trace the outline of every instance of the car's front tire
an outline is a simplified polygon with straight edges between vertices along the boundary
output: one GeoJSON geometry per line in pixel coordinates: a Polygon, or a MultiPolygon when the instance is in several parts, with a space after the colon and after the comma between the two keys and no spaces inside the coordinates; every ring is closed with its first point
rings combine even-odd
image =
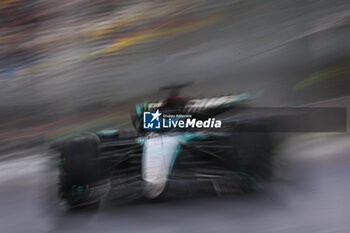
{"type": "Polygon", "coordinates": [[[59,163],[59,197],[67,202],[68,206],[72,208],[80,206],[95,205],[99,204],[103,196],[108,190],[108,184],[106,170],[103,168],[102,163],[99,159],[99,139],[97,135],[93,134],[83,134],[81,135],[73,136],[62,143],[59,149],[60,156],[59,163]]]}

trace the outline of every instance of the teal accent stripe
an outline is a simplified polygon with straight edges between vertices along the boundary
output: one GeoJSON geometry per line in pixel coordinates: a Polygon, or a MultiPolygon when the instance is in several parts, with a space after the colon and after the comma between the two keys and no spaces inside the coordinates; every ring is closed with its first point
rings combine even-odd
{"type": "Polygon", "coordinates": [[[118,131],[119,130],[108,129],[106,130],[102,130],[97,133],[105,136],[109,136],[117,133],[118,131]]]}
{"type": "Polygon", "coordinates": [[[175,163],[177,157],[180,151],[181,147],[181,146],[179,143],[176,148],[175,152],[172,158],[172,160],[170,166],[170,172],[169,172],[170,174],[173,169],[173,167],[175,163]]]}
{"type": "Polygon", "coordinates": [[[200,134],[192,133],[187,133],[189,132],[185,133],[181,136],[180,136],[181,138],[185,143],[191,140],[201,140],[206,139],[209,137],[200,134]]]}
{"type": "Polygon", "coordinates": [[[141,105],[139,104],[136,105],[136,110],[137,116],[141,116],[141,105]]]}
{"type": "MultiPolygon", "coordinates": [[[[143,145],[144,145],[146,139],[144,138],[137,138],[136,141],[138,144],[143,145]]],[[[144,149],[143,148],[143,150],[144,150],[144,149]]]]}

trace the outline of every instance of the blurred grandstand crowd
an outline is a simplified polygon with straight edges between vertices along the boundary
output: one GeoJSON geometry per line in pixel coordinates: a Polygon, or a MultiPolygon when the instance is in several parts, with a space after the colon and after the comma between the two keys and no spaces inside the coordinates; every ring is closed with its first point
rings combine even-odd
{"type": "Polygon", "coordinates": [[[116,40],[129,35],[142,34],[143,30],[166,28],[172,28],[186,19],[190,20],[201,15],[208,14],[213,8],[222,7],[221,4],[212,4],[208,1],[187,1],[183,0],[169,1],[162,1],[152,0],[148,1],[132,0],[73,0],[69,1],[63,0],[8,0],[1,1],[0,10],[1,26],[0,30],[1,68],[1,77],[6,78],[27,76],[34,73],[43,75],[47,75],[52,70],[54,66],[61,65],[66,62],[80,62],[87,58],[97,54],[101,55],[116,50],[117,45],[111,46],[116,40]],[[83,48],[83,53],[75,54],[66,52],[74,47],[83,48]]]}

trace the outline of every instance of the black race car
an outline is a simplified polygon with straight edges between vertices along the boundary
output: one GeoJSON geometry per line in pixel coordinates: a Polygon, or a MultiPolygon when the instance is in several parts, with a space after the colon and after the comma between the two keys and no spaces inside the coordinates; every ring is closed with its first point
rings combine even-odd
{"type": "MultiPolygon", "coordinates": [[[[240,110],[245,100],[249,99],[249,95],[245,94],[195,99],[177,96],[173,91],[172,96],[161,101],[139,103],[131,119],[136,129],[124,130],[114,129],[101,131],[96,133],[87,133],[74,136],[55,146],[55,150],[59,152],[60,159],[59,196],[72,207],[90,204],[98,204],[107,193],[113,193],[118,199],[129,200],[144,197],[151,199],[157,199],[167,197],[188,197],[199,194],[210,193],[221,195],[249,192],[260,189],[263,181],[270,178],[273,172],[271,139],[263,120],[255,119],[239,119],[235,117],[236,112],[240,110]]],[[[171,91],[181,87],[170,87],[171,91]]]]}

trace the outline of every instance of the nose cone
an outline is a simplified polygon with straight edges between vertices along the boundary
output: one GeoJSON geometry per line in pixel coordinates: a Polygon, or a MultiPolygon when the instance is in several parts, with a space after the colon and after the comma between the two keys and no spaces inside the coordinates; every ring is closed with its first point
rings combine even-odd
{"type": "Polygon", "coordinates": [[[167,182],[168,176],[171,171],[171,167],[172,161],[174,161],[177,155],[176,149],[179,144],[177,136],[165,136],[160,136],[148,138],[145,142],[144,147],[142,169],[142,177],[146,184],[144,192],[144,195],[148,198],[152,199],[157,197],[163,192],[167,182]]]}
{"type": "Polygon", "coordinates": [[[144,195],[146,198],[153,199],[157,197],[162,194],[165,188],[166,183],[165,181],[163,182],[146,182],[145,188],[144,191],[144,195]]]}

